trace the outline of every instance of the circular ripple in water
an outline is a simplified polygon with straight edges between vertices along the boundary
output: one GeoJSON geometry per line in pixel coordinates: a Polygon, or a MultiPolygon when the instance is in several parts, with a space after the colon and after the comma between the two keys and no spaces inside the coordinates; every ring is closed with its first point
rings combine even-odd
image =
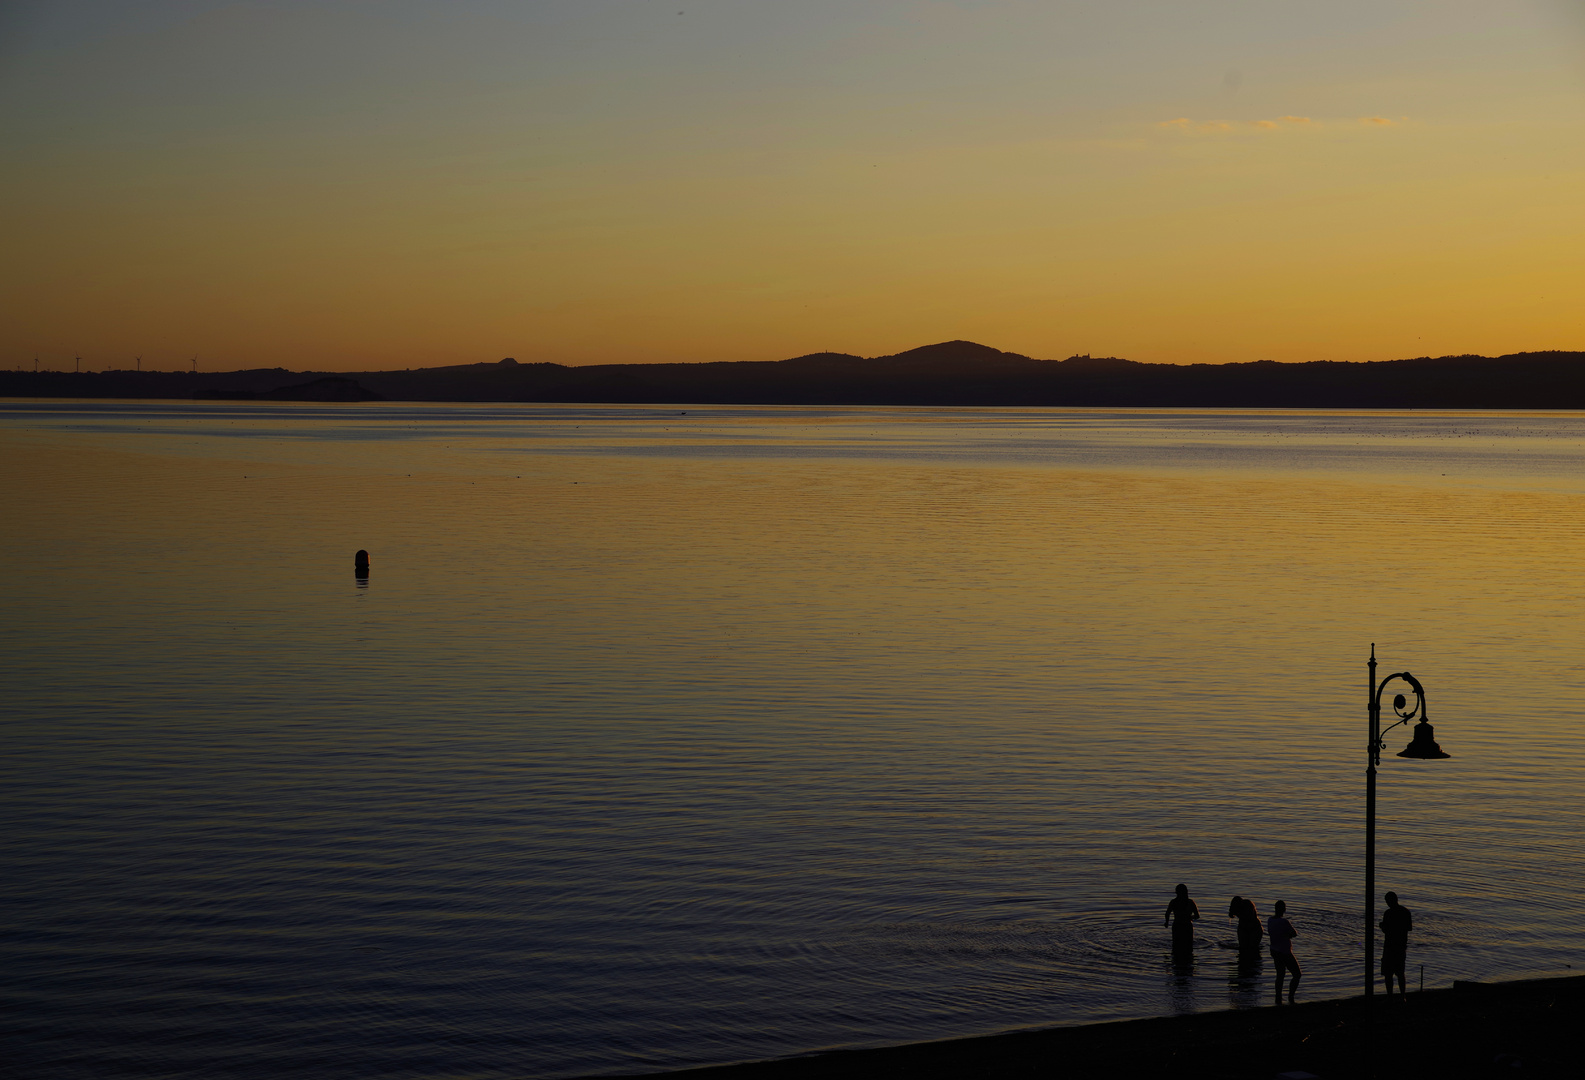
{"type": "MultiPolygon", "coordinates": [[[[919,989],[934,987],[952,996],[951,1012],[984,1012],[1002,1018],[1001,1027],[1082,1022],[1088,1019],[1261,1005],[1274,990],[1272,963],[1264,947],[1252,956],[1239,954],[1233,922],[1213,917],[1201,919],[1190,956],[1174,957],[1168,932],[1159,921],[1082,912],[1071,916],[986,922],[948,921],[895,922],[857,927],[807,946],[808,960],[847,961],[879,985],[902,978],[919,989]]],[[[1363,977],[1362,918],[1356,911],[1308,910],[1288,912],[1299,935],[1293,946],[1305,975],[1300,996],[1312,999],[1357,994],[1363,977]]],[[[1410,962],[1411,981],[1419,963],[1435,964],[1439,952],[1479,947],[1488,935],[1474,924],[1441,920],[1413,937],[1410,962]]]]}

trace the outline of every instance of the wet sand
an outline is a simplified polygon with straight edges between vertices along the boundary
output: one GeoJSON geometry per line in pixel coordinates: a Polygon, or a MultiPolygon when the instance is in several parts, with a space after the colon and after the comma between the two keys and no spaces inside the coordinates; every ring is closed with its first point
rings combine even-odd
{"type": "Polygon", "coordinates": [[[1484,984],[1460,983],[1453,988],[1371,1000],[1360,997],[1283,1006],[1030,1031],[878,1049],[838,1051],[790,1059],[671,1072],[664,1075],[712,1080],[790,1080],[873,1077],[1168,1077],[1267,1080],[1287,1074],[1307,1074],[1327,1080],[1377,1076],[1394,1080],[1478,1077],[1585,1077],[1585,1046],[1578,1032],[1585,1021],[1585,976],[1484,984]]]}

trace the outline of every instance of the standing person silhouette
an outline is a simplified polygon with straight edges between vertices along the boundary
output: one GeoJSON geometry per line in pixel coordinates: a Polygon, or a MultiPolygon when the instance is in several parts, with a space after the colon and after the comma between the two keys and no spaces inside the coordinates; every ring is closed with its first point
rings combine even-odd
{"type": "Polygon", "coordinates": [[[1201,917],[1195,901],[1189,898],[1186,885],[1180,883],[1175,888],[1175,897],[1167,906],[1163,926],[1172,925],[1172,948],[1175,953],[1192,951],[1193,947],[1194,931],[1193,922],[1201,917]]]}
{"type": "Polygon", "coordinates": [[[1234,895],[1229,906],[1228,917],[1238,920],[1237,933],[1240,952],[1257,951],[1264,932],[1253,900],[1234,895]]]}
{"type": "Polygon", "coordinates": [[[1280,900],[1275,904],[1273,917],[1267,922],[1267,931],[1270,941],[1270,952],[1276,966],[1276,998],[1279,1005],[1282,999],[1284,972],[1291,973],[1291,979],[1288,990],[1288,1002],[1292,1004],[1302,973],[1292,950],[1292,939],[1298,936],[1291,923],[1285,916],[1286,904],[1280,900]]]}
{"type": "Polygon", "coordinates": [[[1400,994],[1406,994],[1405,975],[1407,937],[1413,928],[1411,911],[1399,903],[1396,892],[1386,892],[1385,899],[1388,907],[1379,924],[1384,936],[1384,941],[1381,959],[1381,974],[1385,983],[1387,995],[1391,996],[1393,976],[1397,977],[1400,994]]]}

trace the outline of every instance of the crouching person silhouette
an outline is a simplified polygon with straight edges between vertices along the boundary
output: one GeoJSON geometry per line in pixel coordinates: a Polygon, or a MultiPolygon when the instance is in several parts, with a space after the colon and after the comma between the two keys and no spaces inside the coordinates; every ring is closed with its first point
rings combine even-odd
{"type": "Polygon", "coordinates": [[[1235,895],[1230,902],[1228,914],[1229,918],[1238,920],[1237,936],[1240,953],[1254,953],[1257,960],[1259,946],[1264,932],[1253,900],[1235,895]]]}

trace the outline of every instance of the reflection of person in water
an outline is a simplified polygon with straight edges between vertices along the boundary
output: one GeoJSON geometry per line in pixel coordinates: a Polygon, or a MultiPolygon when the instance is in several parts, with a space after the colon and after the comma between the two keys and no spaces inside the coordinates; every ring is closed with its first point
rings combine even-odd
{"type": "Polygon", "coordinates": [[[1267,922],[1267,932],[1270,939],[1270,952],[1276,967],[1276,1000],[1281,1003],[1284,972],[1292,973],[1288,991],[1288,1000],[1291,1005],[1302,973],[1292,950],[1292,939],[1298,936],[1290,921],[1285,918],[1286,903],[1280,900],[1274,906],[1275,915],[1267,922]]]}
{"type": "Polygon", "coordinates": [[[1378,925],[1385,936],[1381,958],[1381,974],[1385,982],[1387,995],[1391,996],[1394,975],[1398,981],[1400,993],[1406,993],[1405,976],[1407,937],[1413,928],[1411,911],[1398,903],[1397,893],[1389,892],[1384,895],[1388,908],[1378,925]]]}
{"type": "Polygon", "coordinates": [[[1186,885],[1180,883],[1175,888],[1175,897],[1167,906],[1163,926],[1172,925],[1172,946],[1175,952],[1192,950],[1194,934],[1193,921],[1201,918],[1195,901],[1189,898],[1186,885]]]}
{"type": "Polygon", "coordinates": [[[1243,952],[1258,951],[1263,934],[1261,923],[1255,905],[1252,900],[1235,895],[1229,904],[1228,917],[1239,921],[1237,930],[1239,949],[1243,952]]]}

